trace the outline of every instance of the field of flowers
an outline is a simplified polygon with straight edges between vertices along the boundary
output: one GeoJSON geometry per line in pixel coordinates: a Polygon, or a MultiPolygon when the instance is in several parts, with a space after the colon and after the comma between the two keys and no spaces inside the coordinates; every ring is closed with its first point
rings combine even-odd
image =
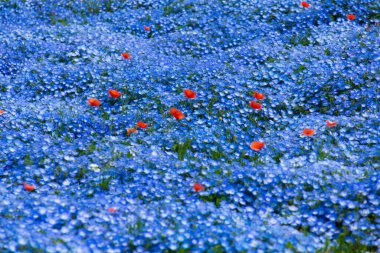
{"type": "Polygon", "coordinates": [[[312,0],[304,2],[289,0],[0,0],[0,253],[21,252],[164,252],[169,253],[202,252],[228,253],[247,252],[380,252],[380,0],[312,0]]]}

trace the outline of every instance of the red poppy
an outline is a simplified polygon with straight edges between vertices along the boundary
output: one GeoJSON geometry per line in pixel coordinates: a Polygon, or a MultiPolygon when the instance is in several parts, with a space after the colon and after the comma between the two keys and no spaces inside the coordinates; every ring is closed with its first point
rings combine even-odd
{"type": "Polygon", "coordinates": [[[261,93],[255,91],[254,93],[254,97],[259,100],[260,100],[264,99],[265,95],[261,93]]]}
{"type": "Polygon", "coordinates": [[[128,59],[130,59],[130,53],[126,53],[128,52],[124,53],[121,54],[123,58],[128,59]]]}
{"type": "Polygon", "coordinates": [[[303,131],[303,135],[305,136],[309,136],[309,137],[314,135],[315,134],[315,130],[307,128],[306,127],[303,131]]]}
{"type": "Polygon", "coordinates": [[[250,105],[253,109],[258,110],[262,109],[262,105],[261,104],[254,101],[252,101],[251,100],[250,105]]]}
{"type": "Polygon", "coordinates": [[[93,98],[89,98],[91,99],[88,99],[88,104],[92,106],[96,106],[94,107],[100,106],[101,102],[97,99],[93,98]]]}
{"type": "Polygon", "coordinates": [[[179,110],[175,108],[171,108],[170,111],[170,112],[173,116],[174,117],[178,120],[180,120],[184,118],[185,117],[183,113],[179,110]]]}
{"type": "Polygon", "coordinates": [[[264,149],[265,144],[264,142],[256,141],[255,141],[251,143],[250,148],[256,151],[260,151],[263,147],[264,149]]]}
{"type": "Polygon", "coordinates": [[[338,122],[334,121],[336,122],[328,120],[326,122],[326,126],[329,127],[333,127],[337,126],[338,122]]]}
{"type": "Polygon", "coordinates": [[[137,129],[133,128],[128,128],[127,131],[127,135],[129,135],[133,133],[136,133],[137,131],[137,129]]]}
{"type": "Polygon", "coordinates": [[[119,91],[111,89],[110,88],[108,92],[110,96],[114,98],[118,98],[122,95],[119,91]]]}
{"type": "Polygon", "coordinates": [[[304,1],[301,2],[302,7],[307,8],[311,7],[310,6],[310,4],[304,1]]]}
{"type": "Polygon", "coordinates": [[[202,190],[204,190],[205,187],[201,184],[197,182],[197,183],[194,184],[193,187],[196,192],[198,192],[202,190]]]}
{"type": "Polygon", "coordinates": [[[196,92],[193,91],[189,89],[185,89],[184,92],[185,96],[188,98],[192,99],[196,98],[196,92]]]}
{"type": "Polygon", "coordinates": [[[351,19],[351,21],[356,19],[356,16],[353,14],[348,14],[347,17],[350,21],[351,19]]]}
{"type": "Polygon", "coordinates": [[[144,129],[148,127],[148,124],[145,123],[141,121],[138,121],[137,126],[144,129]]]}
{"type": "Polygon", "coordinates": [[[23,184],[25,190],[28,191],[34,191],[35,190],[35,186],[27,184],[25,181],[23,184]]]}

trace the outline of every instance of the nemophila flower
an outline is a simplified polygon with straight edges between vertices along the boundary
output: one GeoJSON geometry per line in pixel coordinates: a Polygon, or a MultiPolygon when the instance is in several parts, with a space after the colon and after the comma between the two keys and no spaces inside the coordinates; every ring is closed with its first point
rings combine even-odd
{"type": "Polygon", "coordinates": [[[373,23],[373,5],[357,1],[320,1],[310,2],[309,9],[294,1],[206,1],[189,0],[183,1],[103,1],[17,1],[0,1],[0,51],[0,108],[7,111],[0,119],[0,250],[7,252],[30,251],[69,252],[165,252],[169,251],[210,252],[286,252],[290,249],[299,252],[320,252],[329,240],[332,248],[346,248],[358,242],[369,249],[379,247],[376,220],[379,203],[377,161],[378,93],[378,27],[373,23]],[[337,131],[323,131],[300,143],[294,133],[295,126],[326,127],[328,117],[345,126],[337,131]],[[123,94],[117,101],[109,95],[96,114],[80,102],[112,88],[123,94]],[[21,178],[32,179],[42,186],[36,195],[14,186],[21,178]],[[162,117],[172,106],[190,114],[181,123],[162,117]],[[368,31],[355,22],[341,22],[340,17],[347,19],[347,10],[355,10],[356,16],[374,27],[368,31]],[[120,64],[125,47],[140,57],[129,64],[120,64]],[[247,105],[252,100],[260,104],[268,98],[265,109],[256,114],[247,105]],[[138,120],[154,122],[154,131],[139,132],[138,120]],[[265,145],[259,152],[248,147],[255,138],[265,139],[265,145]],[[196,103],[186,97],[184,89],[197,86],[196,103]],[[194,178],[213,187],[195,192],[194,178]],[[21,223],[33,228],[36,233],[24,233],[21,223]],[[38,18],[54,12],[47,20],[38,18]],[[266,94],[262,101],[255,92],[266,94]],[[150,24],[151,31],[142,26],[150,24]]]}
{"type": "Polygon", "coordinates": [[[260,100],[264,99],[265,95],[261,93],[255,91],[253,95],[254,95],[254,97],[258,100],[260,100]]]}
{"type": "Polygon", "coordinates": [[[89,167],[89,169],[95,172],[100,172],[100,169],[98,165],[96,164],[90,164],[89,167]]]}
{"type": "Polygon", "coordinates": [[[326,122],[326,126],[329,127],[333,127],[337,126],[338,122],[337,121],[333,121],[327,120],[326,122]]]}
{"type": "Polygon", "coordinates": [[[251,143],[250,147],[252,150],[259,151],[263,148],[264,148],[265,144],[264,142],[256,141],[255,141],[251,143]]]}
{"type": "Polygon", "coordinates": [[[0,115],[4,114],[6,111],[4,110],[0,110],[0,115]]]}
{"type": "Polygon", "coordinates": [[[199,184],[198,182],[194,184],[193,187],[196,192],[198,192],[202,190],[204,190],[205,187],[200,183],[199,184]]]}
{"type": "Polygon", "coordinates": [[[353,20],[357,19],[356,18],[356,15],[352,14],[347,14],[347,18],[352,21],[353,20]]]}
{"type": "Polygon", "coordinates": [[[25,190],[28,191],[34,191],[35,190],[35,186],[28,184],[25,182],[23,184],[25,190]]]}
{"type": "Polygon", "coordinates": [[[301,6],[305,8],[309,8],[310,6],[310,4],[304,1],[302,1],[301,4],[301,6]]]}
{"type": "Polygon", "coordinates": [[[250,102],[250,107],[254,108],[252,109],[258,110],[262,109],[262,105],[260,103],[253,101],[250,102]]]}
{"type": "Polygon", "coordinates": [[[183,113],[179,110],[175,108],[172,108],[171,107],[170,112],[174,118],[177,118],[175,119],[180,120],[184,118],[185,117],[183,113]]]}
{"type": "Polygon", "coordinates": [[[92,106],[96,107],[100,106],[101,102],[97,99],[93,98],[89,98],[91,99],[87,99],[89,100],[87,101],[90,106],[92,106]]]}
{"type": "Polygon", "coordinates": [[[306,136],[310,137],[314,135],[315,134],[315,130],[309,128],[305,128],[302,133],[302,136],[306,136]]]}
{"type": "Polygon", "coordinates": [[[138,121],[137,126],[144,129],[148,127],[148,124],[145,123],[141,121],[138,121]]]}
{"type": "Polygon", "coordinates": [[[144,30],[146,31],[150,31],[151,30],[149,26],[144,25],[144,30]]]}
{"type": "Polygon", "coordinates": [[[122,95],[119,91],[111,89],[108,90],[109,95],[113,98],[118,98],[122,95]]]}
{"type": "Polygon", "coordinates": [[[189,89],[185,89],[184,91],[184,95],[188,98],[192,99],[196,98],[196,92],[193,91],[189,89]]]}
{"type": "Polygon", "coordinates": [[[130,58],[130,53],[126,52],[121,54],[123,58],[129,60],[130,58]]]}

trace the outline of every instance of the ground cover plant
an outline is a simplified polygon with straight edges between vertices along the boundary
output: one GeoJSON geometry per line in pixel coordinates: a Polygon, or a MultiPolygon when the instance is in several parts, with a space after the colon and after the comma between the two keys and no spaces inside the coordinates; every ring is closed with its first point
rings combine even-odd
{"type": "Polygon", "coordinates": [[[304,2],[289,0],[77,0],[1,0],[0,9],[0,252],[241,252],[379,252],[380,240],[380,123],[379,119],[380,79],[380,0],[316,0],[304,2]]]}

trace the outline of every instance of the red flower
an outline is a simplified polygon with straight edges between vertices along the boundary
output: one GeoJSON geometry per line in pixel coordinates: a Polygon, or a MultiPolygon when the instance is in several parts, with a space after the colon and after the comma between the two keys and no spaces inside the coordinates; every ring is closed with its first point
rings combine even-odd
{"type": "Polygon", "coordinates": [[[337,126],[338,122],[334,121],[336,122],[328,120],[326,122],[326,126],[329,127],[333,127],[337,126]]]}
{"type": "Polygon", "coordinates": [[[25,190],[28,191],[34,191],[35,190],[35,186],[27,184],[25,181],[23,184],[25,190]]]}
{"type": "Polygon", "coordinates": [[[302,7],[307,8],[311,7],[310,6],[310,4],[304,1],[301,2],[302,7]]]}
{"type": "Polygon", "coordinates": [[[111,89],[110,88],[108,92],[110,96],[114,98],[118,98],[122,95],[119,91],[111,89]]]}
{"type": "Polygon", "coordinates": [[[128,59],[130,59],[130,53],[126,53],[128,52],[124,53],[121,54],[123,58],[128,59]]]}
{"type": "Polygon", "coordinates": [[[136,133],[137,131],[137,129],[133,128],[128,128],[127,131],[127,135],[129,135],[133,133],[136,133]]]}
{"type": "Polygon", "coordinates": [[[170,112],[173,116],[174,117],[178,120],[180,120],[184,118],[185,117],[183,113],[179,110],[175,108],[171,108],[170,111],[170,112]]]}
{"type": "Polygon", "coordinates": [[[303,131],[303,135],[305,136],[309,136],[309,137],[314,135],[315,134],[315,130],[307,128],[306,127],[303,131]]]}
{"type": "Polygon", "coordinates": [[[261,93],[255,91],[254,93],[254,97],[259,100],[260,100],[264,99],[265,95],[261,93]]]}
{"type": "Polygon", "coordinates": [[[347,17],[350,21],[351,19],[351,21],[356,19],[356,16],[353,14],[348,14],[347,17]]]}
{"type": "Polygon", "coordinates": [[[100,106],[101,102],[97,99],[93,98],[89,98],[91,99],[88,99],[88,104],[92,106],[96,106],[94,107],[100,106]]]}
{"type": "Polygon", "coordinates": [[[198,192],[202,190],[204,190],[205,187],[201,184],[197,182],[197,183],[194,184],[193,187],[196,192],[198,192]]]}
{"type": "Polygon", "coordinates": [[[148,127],[148,124],[145,123],[141,121],[138,121],[137,126],[144,129],[148,127]]]}
{"type": "Polygon", "coordinates": [[[196,92],[193,91],[189,89],[185,89],[184,92],[185,96],[188,98],[192,99],[196,98],[196,92]]]}
{"type": "Polygon", "coordinates": [[[251,143],[250,148],[256,151],[260,151],[263,147],[264,149],[265,144],[264,142],[255,141],[251,143]]]}
{"type": "Polygon", "coordinates": [[[258,110],[262,109],[262,105],[261,104],[254,101],[252,101],[251,100],[250,105],[253,109],[258,110]]]}

